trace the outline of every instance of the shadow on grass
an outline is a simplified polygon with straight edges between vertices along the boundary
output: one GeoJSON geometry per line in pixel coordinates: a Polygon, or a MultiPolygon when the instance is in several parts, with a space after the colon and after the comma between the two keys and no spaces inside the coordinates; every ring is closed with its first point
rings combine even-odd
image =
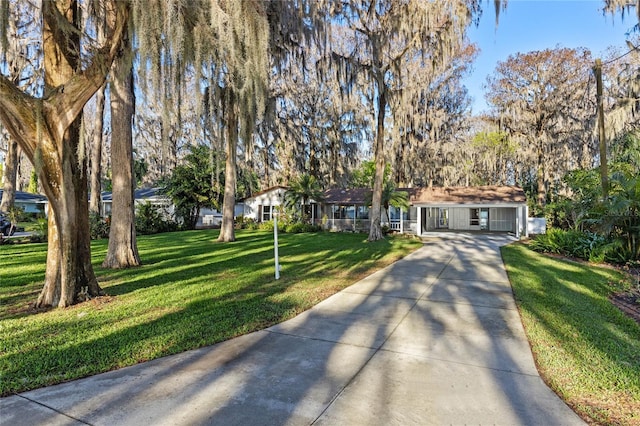
{"type": "Polygon", "coordinates": [[[562,394],[566,394],[579,411],[599,422],[619,422],[609,410],[613,405],[619,413],[625,404],[631,410],[640,410],[640,326],[615,307],[609,300],[609,295],[619,289],[622,276],[615,271],[595,268],[591,266],[551,258],[532,252],[520,244],[503,249],[503,255],[514,286],[514,293],[522,312],[533,319],[536,328],[542,328],[545,333],[542,338],[538,335],[538,345],[533,347],[538,356],[547,358],[549,351],[561,351],[566,359],[542,365],[551,388],[562,394]],[[564,368],[581,370],[585,376],[568,377],[557,370],[564,368]],[[590,395],[590,389],[598,389],[592,393],[596,396],[590,395]]]}

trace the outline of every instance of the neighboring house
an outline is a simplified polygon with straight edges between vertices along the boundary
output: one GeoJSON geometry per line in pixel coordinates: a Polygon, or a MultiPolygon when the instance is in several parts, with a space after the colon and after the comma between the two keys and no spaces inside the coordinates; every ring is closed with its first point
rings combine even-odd
{"type": "Polygon", "coordinates": [[[274,186],[254,194],[253,196],[245,198],[238,203],[235,210],[236,216],[241,215],[246,218],[250,218],[258,222],[263,222],[272,220],[273,216],[274,208],[283,204],[284,200],[284,195],[288,187],[280,186],[274,186]]]}
{"type": "Polygon", "coordinates": [[[196,224],[196,228],[200,228],[219,227],[222,222],[222,214],[215,209],[201,208],[198,220],[196,224]]]}
{"type": "MultiPolygon", "coordinates": [[[[47,197],[43,195],[30,193],[21,191],[15,191],[15,207],[21,208],[25,213],[30,213],[46,215],[48,201],[47,197]]],[[[0,190],[0,200],[3,194],[3,190],[0,190]]]]}
{"type": "MultiPolygon", "coordinates": [[[[174,205],[169,197],[162,193],[162,188],[154,187],[156,188],[142,188],[134,191],[134,201],[136,206],[149,202],[152,205],[163,212],[166,217],[173,217],[174,209],[174,205]]],[[[105,217],[110,216],[112,211],[112,192],[102,192],[102,215],[105,217]]]]}
{"type": "MultiPolygon", "coordinates": [[[[175,207],[171,199],[163,193],[163,189],[158,187],[152,188],[142,188],[134,191],[134,195],[136,207],[147,202],[162,212],[166,219],[174,219],[175,207]]],[[[198,220],[196,224],[196,228],[211,227],[219,226],[223,217],[217,210],[213,209],[201,208],[198,220]]],[[[112,207],[112,192],[102,192],[102,212],[105,217],[111,215],[112,207]]]]}

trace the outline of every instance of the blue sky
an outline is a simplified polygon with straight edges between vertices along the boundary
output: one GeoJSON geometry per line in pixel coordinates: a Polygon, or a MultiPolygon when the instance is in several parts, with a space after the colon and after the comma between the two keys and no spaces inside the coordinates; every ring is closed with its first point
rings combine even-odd
{"type": "Polygon", "coordinates": [[[498,27],[496,29],[493,1],[486,1],[482,3],[484,11],[479,26],[470,28],[469,33],[471,41],[476,43],[481,50],[470,74],[464,82],[473,98],[473,113],[479,113],[486,109],[483,86],[486,81],[486,77],[494,71],[498,61],[505,61],[510,54],[522,53],[559,46],[571,48],[584,47],[590,50],[594,58],[603,56],[608,46],[618,46],[622,49],[626,49],[626,35],[637,21],[634,10],[622,20],[621,15],[603,15],[604,0],[509,0],[506,11],[501,11],[498,27]]]}

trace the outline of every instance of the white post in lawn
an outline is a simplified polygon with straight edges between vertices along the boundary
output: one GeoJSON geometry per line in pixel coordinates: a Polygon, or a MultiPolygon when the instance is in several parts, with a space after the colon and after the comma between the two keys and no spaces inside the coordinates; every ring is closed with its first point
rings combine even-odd
{"type": "Polygon", "coordinates": [[[273,216],[274,220],[274,246],[275,268],[275,278],[277,281],[280,277],[279,252],[278,254],[278,234],[277,217],[277,213],[274,212],[273,216]]]}

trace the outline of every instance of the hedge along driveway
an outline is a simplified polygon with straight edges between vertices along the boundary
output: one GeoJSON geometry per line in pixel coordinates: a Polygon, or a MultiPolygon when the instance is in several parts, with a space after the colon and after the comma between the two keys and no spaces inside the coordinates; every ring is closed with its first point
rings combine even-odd
{"type": "Polygon", "coordinates": [[[367,244],[363,234],[280,234],[281,280],[274,280],[273,234],[265,231],[239,231],[235,243],[216,243],[218,231],[192,231],[139,237],[138,246],[144,263],[141,267],[124,270],[105,270],[98,266],[106,253],[106,240],[93,242],[94,267],[107,296],[65,309],[35,312],[29,308],[40,290],[44,276],[47,245],[0,246],[2,264],[0,294],[0,372],[0,392],[5,395],[94,374],[211,344],[266,327],[292,317],[377,269],[389,264],[421,246],[419,241],[398,237],[367,244]]]}

